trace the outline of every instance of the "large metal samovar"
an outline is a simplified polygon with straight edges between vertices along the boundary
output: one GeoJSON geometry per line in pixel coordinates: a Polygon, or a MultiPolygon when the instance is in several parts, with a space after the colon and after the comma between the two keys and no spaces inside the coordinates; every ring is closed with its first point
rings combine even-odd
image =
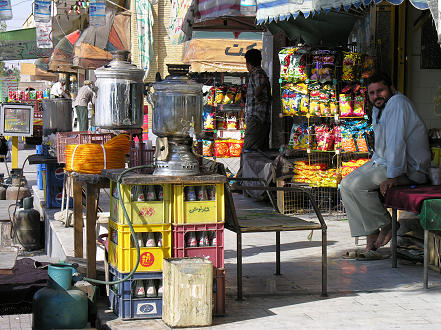
{"type": "Polygon", "coordinates": [[[199,165],[196,157],[192,151],[192,139],[201,133],[201,122],[203,102],[202,85],[192,80],[187,76],[189,65],[168,65],[168,70],[170,74],[162,81],[153,84],[154,92],[150,94],[150,102],[153,106],[153,118],[152,127],[153,133],[159,137],[156,147],[156,168],[153,175],[194,175],[199,174],[199,165]]]}
{"type": "Polygon", "coordinates": [[[110,63],[95,70],[95,74],[97,79],[95,84],[98,89],[95,107],[95,125],[104,128],[138,128],[142,127],[143,121],[143,94],[144,86],[143,82],[144,70],[138,68],[127,61],[129,52],[120,50],[112,53],[113,59],[110,63]]]}

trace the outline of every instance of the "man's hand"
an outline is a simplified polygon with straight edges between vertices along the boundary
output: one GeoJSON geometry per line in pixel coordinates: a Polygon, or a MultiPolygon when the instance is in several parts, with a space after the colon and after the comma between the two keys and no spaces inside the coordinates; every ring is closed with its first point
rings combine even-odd
{"type": "Polygon", "coordinates": [[[383,196],[385,195],[388,189],[392,187],[397,185],[398,183],[398,178],[389,178],[391,179],[387,179],[380,184],[380,191],[383,196]]]}

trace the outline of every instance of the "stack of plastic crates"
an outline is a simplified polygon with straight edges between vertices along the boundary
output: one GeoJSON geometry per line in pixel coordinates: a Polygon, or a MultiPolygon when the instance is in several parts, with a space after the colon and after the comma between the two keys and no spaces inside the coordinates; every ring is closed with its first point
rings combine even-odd
{"type": "MultiPolygon", "coordinates": [[[[139,185],[127,184],[121,185],[121,198],[134,229],[140,249],[140,262],[134,277],[130,280],[111,288],[109,294],[111,307],[118,316],[124,319],[162,317],[162,267],[164,258],[200,257],[212,261],[214,268],[213,315],[223,315],[225,311],[224,229],[225,212],[224,207],[224,184],[209,183],[197,185],[156,183],[148,185],[139,185]],[[144,295],[138,293],[143,283],[144,295]]],[[[116,279],[125,277],[136,265],[137,251],[128,225],[118,198],[116,183],[111,183],[108,259],[111,274],[116,279]]]]}
{"type": "Polygon", "coordinates": [[[194,257],[199,257],[212,261],[214,268],[214,274],[213,315],[225,315],[225,280],[224,257],[224,221],[225,217],[224,202],[224,184],[205,183],[207,184],[190,184],[174,185],[173,194],[173,199],[174,209],[172,230],[173,234],[172,256],[175,258],[194,257]]]}
{"type": "MultiPolygon", "coordinates": [[[[162,314],[162,271],[163,259],[171,257],[172,238],[170,221],[172,216],[171,201],[171,184],[157,184],[155,185],[121,185],[122,200],[133,226],[140,249],[140,261],[134,277],[116,286],[112,286],[109,292],[111,307],[116,314],[123,319],[146,318],[160,318],[162,314]]],[[[128,224],[118,200],[118,195],[115,182],[111,182],[111,189],[108,261],[111,267],[110,272],[115,279],[123,278],[134,268],[137,258],[137,253],[134,241],[128,224]]]]}

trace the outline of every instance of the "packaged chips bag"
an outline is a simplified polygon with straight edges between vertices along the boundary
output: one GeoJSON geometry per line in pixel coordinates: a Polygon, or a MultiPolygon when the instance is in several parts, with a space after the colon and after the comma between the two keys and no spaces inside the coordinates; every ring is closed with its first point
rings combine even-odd
{"type": "Polygon", "coordinates": [[[240,157],[243,145],[243,140],[236,140],[232,139],[229,143],[229,153],[230,157],[240,157]]]}
{"type": "Polygon", "coordinates": [[[229,144],[228,140],[215,140],[215,156],[221,158],[225,158],[230,156],[229,149],[229,144]]]}
{"type": "Polygon", "coordinates": [[[343,52],[343,62],[342,67],[343,65],[341,79],[344,81],[353,81],[357,79],[358,77],[358,73],[361,57],[362,56],[358,53],[352,52],[343,52]]]}
{"type": "Polygon", "coordinates": [[[213,109],[210,107],[204,107],[203,120],[203,129],[206,130],[214,130],[215,128],[215,111],[211,112],[210,109],[213,109]]]}
{"type": "Polygon", "coordinates": [[[202,143],[202,152],[203,156],[212,157],[214,153],[214,142],[209,140],[203,140],[202,143]]]}

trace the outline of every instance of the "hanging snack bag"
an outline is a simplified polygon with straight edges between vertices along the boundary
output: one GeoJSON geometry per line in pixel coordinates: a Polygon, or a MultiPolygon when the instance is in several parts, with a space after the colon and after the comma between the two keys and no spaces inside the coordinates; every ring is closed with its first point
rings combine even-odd
{"type": "Polygon", "coordinates": [[[214,152],[214,142],[209,140],[203,140],[202,143],[202,152],[203,156],[212,157],[214,152]]]}
{"type": "Polygon", "coordinates": [[[229,157],[229,147],[228,140],[216,140],[215,143],[215,156],[220,158],[224,158],[229,157]]]}
{"type": "Polygon", "coordinates": [[[357,117],[363,117],[365,114],[365,107],[364,109],[365,101],[364,96],[359,95],[354,98],[354,102],[353,115],[357,117]]]}
{"type": "Polygon", "coordinates": [[[359,152],[365,152],[367,153],[369,151],[365,132],[361,131],[359,131],[356,136],[357,147],[359,152]]]}
{"type": "Polygon", "coordinates": [[[209,111],[214,109],[210,107],[204,107],[203,120],[203,129],[206,130],[212,130],[216,127],[214,125],[215,123],[215,114],[213,111],[209,111]]]}
{"type": "Polygon", "coordinates": [[[225,87],[223,86],[218,86],[220,87],[216,87],[215,102],[215,104],[222,104],[225,96],[225,87]]]}
{"type": "Polygon", "coordinates": [[[342,127],[338,125],[337,125],[335,126],[334,127],[334,149],[337,150],[342,150],[342,127]]]}
{"type": "Polygon", "coordinates": [[[366,79],[370,78],[373,74],[375,70],[375,58],[371,56],[365,54],[363,62],[362,71],[361,77],[365,79],[366,79]]]}
{"type": "Polygon", "coordinates": [[[354,139],[352,130],[348,128],[344,128],[343,130],[342,128],[342,141],[341,139],[342,148],[343,152],[356,152],[357,150],[356,144],[354,139]]]}
{"type": "Polygon", "coordinates": [[[237,92],[234,99],[234,103],[236,104],[240,104],[242,101],[242,91],[239,87],[237,90],[237,92]]]}
{"type": "Polygon", "coordinates": [[[309,95],[307,94],[301,94],[300,103],[300,113],[303,115],[307,114],[309,112],[310,102],[309,95]]]}
{"type": "Polygon", "coordinates": [[[343,52],[343,66],[342,70],[343,70],[341,79],[344,81],[352,81],[357,79],[357,70],[359,66],[361,58],[361,57],[359,53],[349,52],[343,52]]]}
{"type": "Polygon", "coordinates": [[[329,127],[329,126],[325,124],[323,125],[317,125],[315,128],[316,139],[317,145],[317,150],[327,151],[332,150],[333,150],[334,142],[334,133],[333,128],[329,127]]]}
{"type": "Polygon", "coordinates": [[[331,100],[329,103],[330,115],[333,116],[336,114],[338,114],[338,105],[336,101],[335,100],[331,100]]]}
{"type": "Polygon", "coordinates": [[[290,91],[286,89],[283,89],[282,92],[282,113],[286,115],[290,115],[290,98],[289,93],[290,91]]]}
{"type": "Polygon", "coordinates": [[[353,111],[352,110],[352,99],[350,94],[340,94],[339,97],[339,104],[340,116],[344,117],[348,117],[352,115],[353,111]]]}
{"type": "Polygon", "coordinates": [[[223,100],[223,104],[233,104],[235,99],[235,97],[237,90],[235,87],[231,86],[230,86],[227,91],[225,95],[223,100]]]}
{"type": "Polygon", "coordinates": [[[227,130],[236,130],[238,127],[237,123],[238,124],[236,115],[228,115],[226,119],[227,130]]]}
{"type": "Polygon", "coordinates": [[[230,157],[240,157],[243,145],[243,140],[230,140],[229,145],[229,153],[230,157]]]}
{"type": "Polygon", "coordinates": [[[209,91],[208,92],[207,96],[207,100],[206,104],[210,106],[212,106],[214,105],[215,97],[215,87],[211,87],[209,91]]]}

